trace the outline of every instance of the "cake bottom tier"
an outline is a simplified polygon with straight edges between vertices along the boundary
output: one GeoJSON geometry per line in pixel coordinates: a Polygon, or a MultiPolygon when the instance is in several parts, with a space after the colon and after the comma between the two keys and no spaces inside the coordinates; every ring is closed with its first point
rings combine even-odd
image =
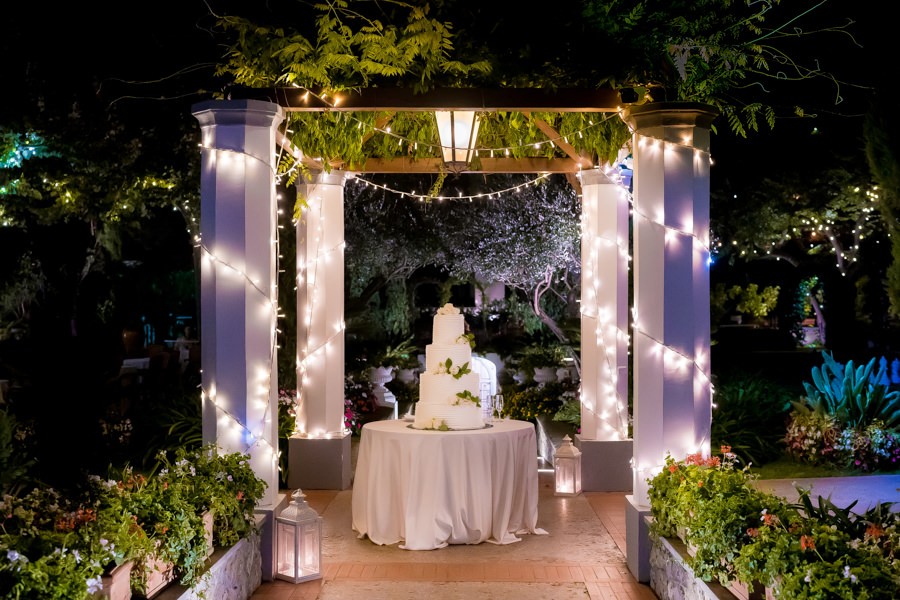
{"type": "Polygon", "coordinates": [[[417,429],[440,429],[444,427],[452,430],[477,429],[484,427],[484,422],[481,408],[471,403],[465,403],[458,405],[423,404],[419,402],[416,406],[413,427],[417,429]]]}

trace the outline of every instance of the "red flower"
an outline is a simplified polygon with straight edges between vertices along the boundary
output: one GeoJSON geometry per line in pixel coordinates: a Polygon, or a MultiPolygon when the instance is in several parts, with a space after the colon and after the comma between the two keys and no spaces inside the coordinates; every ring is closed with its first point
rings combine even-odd
{"type": "Polygon", "coordinates": [[[677,465],[676,465],[673,464],[668,467],[670,473],[672,473],[676,472],[678,468],[677,465]]]}
{"type": "Polygon", "coordinates": [[[763,516],[763,521],[765,525],[769,526],[773,526],[777,524],[777,516],[766,512],[763,516]]]}
{"type": "Polygon", "coordinates": [[[746,533],[749,537],[754,538],[758,536],[758,529],[754,528],[748,528],[746,533]]]}
{"type": "Polygon", "coordinates": [[[702,480],[698,482],[698,487],[702,487],[703,486],[703,482],[702,480]]]}
{"type": "Polygon", "coordinates": [[[238,491],[236,496],[237,500],[241,500],[241,502],[244,498],[244,494],[243,491],[238,491]]]}
{"type": "Polygon", "coordinates": [[[722,445],[720,449],[722,454],[727,454],[731,452],[732,448],[730,445],[722,445]]]}
{"type": "Polygon", "coordinates": [[[809,550],[815,550],[815,545],[814,540],[811,536],[805,535],[800,536],[800,546],[802,551],[809,550]]]}

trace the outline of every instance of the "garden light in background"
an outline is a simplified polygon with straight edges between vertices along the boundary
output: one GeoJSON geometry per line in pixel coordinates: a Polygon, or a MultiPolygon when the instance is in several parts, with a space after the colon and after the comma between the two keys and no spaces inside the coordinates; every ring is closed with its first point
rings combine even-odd
{"type": "Polygon", "coordinates": [[[447,167],[454,173],[462,172],[468,165],[472,157],[480,121],[475,111],[436,111],[435,114],[442,151],[443,160],[447,167]]]}
{"type": "Polygon", "coordinates": [[[299,489],[292,494],[293,500],[276,519],[276,555],[277,567],[275,577],[295,583],[321,578],[322,539],[323,519],[307,503],[303,491],[299,489]]]}
{"type": "Polygon", "coordinates": [[[555,489],[555,496],[575,496],[581,493],[582,486],[581,481],[582,458],[580,450],[574,446],[570,437],[566,435],[554,455],[555,489]]]}

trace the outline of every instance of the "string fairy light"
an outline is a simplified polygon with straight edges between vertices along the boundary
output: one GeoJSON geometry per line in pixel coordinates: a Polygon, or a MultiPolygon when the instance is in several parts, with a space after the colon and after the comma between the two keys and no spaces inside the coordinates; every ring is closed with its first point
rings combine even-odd
{"type": "MultiPolygon", "coordinates": [[[[247,454],[256,460],[260,459],[257,449],[263,453],[262,459],[273,470],[279,470],[280,452],[272,440],[267,439],[266,434],[272,423],[273,413],[270,393],[275,364],[277,341],[277,321],[279,312],[277,302],[277,277],[273,280],[271,289],[267,291],[260,287],[258,279],[251,276],[247,271],[218,254],[203,241],[202,234],[198,233],[194,238],[195,247],[200,249],[202,262],[211,264],[214,271],[226,277],[233,277],[242,280],[245,287],[253,291],[266,311],[272,328],[271,344],[266,368],[260,369],[255,388],[260,397],[247,407],[262,409],[254,428],[246,419],[235,414],[220,397],[215,381],[200,383],[201,403],[205,406],[207,400],[216,410],[217,431],[237,437],[240,441],[239,446],[242,453],[247,454]]],[[[218,169],[237,160],[251,160],[262,165],[276,176],[276,170],[267,159],[251,153],[201,144],[201,152],[212,153],[218,169]]],[[[277,256],[279,243],[276,226],[273,244],[277,256]]]]}
{"type": "Polygon", "coordinates": [[[426,193],[406,192],[373,182],[363,177],[357,176],[355,180],[361,182],[368,187],[379,189],[397,195],[403,198],[408,197],[413,198],[422,202],[453,200],[467,200],[472,201],[478,199],[498,199],[503,195],[517,192],[530,186],[536,185],[541,181],[550,177],[550,173],[543,173],[534,178],[520,184],[503,189],[471,195],[466,195],[460,194],[456,196],[437,196],[426,193]]]}

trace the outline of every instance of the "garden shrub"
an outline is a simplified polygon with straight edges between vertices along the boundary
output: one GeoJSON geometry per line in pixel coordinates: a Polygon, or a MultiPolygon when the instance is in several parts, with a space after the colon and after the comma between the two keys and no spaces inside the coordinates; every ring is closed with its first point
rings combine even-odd
{"type": "Polygon", "coordinates": [[[661,472],[650,479],[651,535],[671,537],[679,534],[694,552],[686,561],[697,576],[706,581],[717,579],[726,586],[735,581],[754,587],[761,584],[771,589],[776,598],[795,600],[834,599],[848,600],[896,598],[900,590],[900,514],[892,510],[893,503],[882,503],[861,514],[852,512],[853,505],[841,509],[820,496],[817,505],[812,502],[808,490],[799,489],[800,501],[792,503],[754,487],[755,476],[746,469],[736,469],[736,456],[725,446],[721,458],[692,455],[679,462],[668,456],[661,472]]]}
{"type": "Polygon", "coordinates": [[[714,408],[712,413],[711,436],[713,447],[730,446],[733,452],[746,464],[752,463],[758,467],[783,455],[786,422],[795,394],[785,386],[760,374],[734,371],[721,374],[715,380],[714,408]]]}
{"type": "Polygon", "coordinates": [[[806,397],[794,403],[784,440],[789,455],[803,462],[828,465],[867,472],[900,467],[900,390],[891,390],[891,380],[886,375],[886,360],[882,360],[879,370],[875,372],[876,358],[871,359],[866,365],[857,367],[850,361],[845,365],[837,361],[828,353],[823,353],[824,364],[812,369],[812,382],[804,382],[806,397]]]}

